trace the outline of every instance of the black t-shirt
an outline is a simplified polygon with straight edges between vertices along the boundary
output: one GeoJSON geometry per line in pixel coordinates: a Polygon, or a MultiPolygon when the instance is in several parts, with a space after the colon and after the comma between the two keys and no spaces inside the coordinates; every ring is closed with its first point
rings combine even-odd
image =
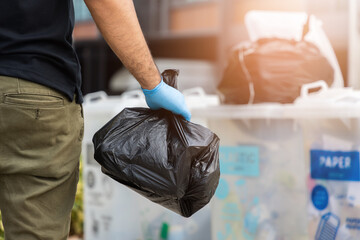
{"type": "Polygon", "coordinates": [[[77,102],[82,102],[80,65],[72,45],[72,34],[74,23],[74,12],[72,0],[0,0],[0,75],[15,77],[35,82],[55,89],[63,93],[73,100],[75,93],[77,97],[77,102]]]}

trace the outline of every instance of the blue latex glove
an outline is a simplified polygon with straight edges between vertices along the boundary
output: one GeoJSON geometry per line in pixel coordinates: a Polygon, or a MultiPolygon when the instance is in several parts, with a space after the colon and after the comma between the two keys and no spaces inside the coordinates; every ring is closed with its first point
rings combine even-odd
{"type": "Polygon", "coordinates": [[[184,97],[182,93],[176,89],[170,86],[161,80],[161,81],[153,90],[142,89],[145,95],[146,100],[147,104],[150,108],[150,109],[157,110],[162,108],[170,111],[175,114],[182,115],[186,120],[190,121],[191,117],[191,114],[189,110],[186,105],[184,97]]]}

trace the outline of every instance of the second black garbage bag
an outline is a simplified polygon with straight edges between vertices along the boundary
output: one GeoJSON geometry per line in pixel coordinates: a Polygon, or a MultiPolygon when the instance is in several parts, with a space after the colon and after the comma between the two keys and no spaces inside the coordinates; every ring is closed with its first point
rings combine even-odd
{"type": "MultiPolygon", "coordinates": [[[[214,194],[217,187],[220,175],[219,162],[219,138],[208,129],[200,125],[187,121],[182,117],[165,110],[153,110],[146,108],[126,108],[110,121],[94,135],[93,140],[95,151],[94,157],[102,167],[102,171],[110,177],[132,189],[150,200],[163,206],[185,217],[189,217],[208,203],[214,194]]],[[[172,86],[176,86],[176,79],[178,72],[174,70],[166,70],[162,75],[165,82],[172,86]]]]}

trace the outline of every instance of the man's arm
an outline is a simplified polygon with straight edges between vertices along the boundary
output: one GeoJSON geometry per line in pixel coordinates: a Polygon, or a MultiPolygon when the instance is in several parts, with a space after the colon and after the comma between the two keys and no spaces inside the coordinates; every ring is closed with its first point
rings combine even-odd
{"type": "Polygon", "coordinates": [[[160,83],[161,79],[159,72],[152,58],[138,21],[132,0],[84,0],[91,13],[93,18],[104,38],[115,53],[125,66],[139,82],[143,89],[152,89],[160,83]]]}
{"type": "Polygon", "coordinates": [[[157,109],[164,108],[176,114],[182,115],[185,119],[190,120],[191,115],[185,103],[184,96],[177,90],[169,86],[161,80],[160,74],[152,58],[138,21],[132,0],[84,0],[104,38],[115,53],[126,67],[138,81],[143,89],[148,106],[152,109],[157,109]]]}

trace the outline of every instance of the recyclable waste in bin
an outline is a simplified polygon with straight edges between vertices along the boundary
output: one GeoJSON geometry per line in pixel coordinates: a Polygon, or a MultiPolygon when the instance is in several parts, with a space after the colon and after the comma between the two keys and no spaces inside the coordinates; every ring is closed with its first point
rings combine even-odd
{"type": "Polygon", "coordinates": [[[318,115],[316,120],[306,118],[301,120],[304,133],[304,146],[307,180],[308,204],[307,208],[308,212],[308,220],[309,238],[319,240],[325,239],[344,240],[353,240],[360,239],[360,117],[360,92],[352,90],[351,88],[335,89],[328,89],[324,82],[319,82],[303,88],[302,97],[297,100],[295,104],[304,108],[308,108],[308,117],[318,115]],[[310,88],[318,88],[322,89],[318,93],[306,94],[310,88]]]}
{"type": "Polygon", "coordinates": [[[224,72],[222,80],[217,87],[222,94],[223,101],[227,104],[240,104],[268,102],[292,103],[300,94],[301,85],[324,79],[330,87],[338,88],[343,86],[343,80],[338,62],[330,43],[321,26],[321,22],[313,16],[309,16],[305,13],[299,12],[295,13],[264,11],[251,11],[245,15],[245,24],[251,43],[243,42],[235,46],[229,58],[227,67],[224,72]]]}
{"type": "Polygon", "coordinates": [[[301,240],[314,239],[355,240],[360,239],[360,123],[360,92],[347,88],[328,88],[324,80],[303,86],[300,97],[292,104],[284,104],[224,105],[193,112],[193,116],[200,116],[208,118],[208,127],[221,138],[220,153],[220,166],[222,173],[212,206],[212,240],[236,239],[241,240],[271,240],[284,239],[301,240]],[[312,89],[320,89],[313,93],[312,89]]]}
{"type": "Polygon", "coordinates": [[[317,47],[313,44],[304,40],[299,41],[275,38],[269,38],[267,39],[260,39],[247,47],[242,47],[234,50],[229,60],[229,64],[224,73],[223,78],[218,88],[220,92],[224,95],[225,103],[230,104],[241,104],[265,102],[269,102],[292,103],[300,94],[301,85],[316,81],[320,79],[325,80],[330,86],[334,80],[334,72],[330,64],[317,47]]]}

